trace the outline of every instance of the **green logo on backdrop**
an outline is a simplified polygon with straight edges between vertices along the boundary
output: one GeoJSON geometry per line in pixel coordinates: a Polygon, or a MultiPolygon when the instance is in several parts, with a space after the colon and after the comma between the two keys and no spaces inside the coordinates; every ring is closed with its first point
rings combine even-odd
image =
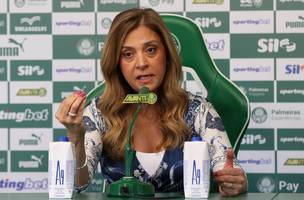
{"type": "Polygon", "coordinates": [[[99,55],[97,45],[97,37],[99,36],[79,35],[54,35],[53,38],[53,55],[54,59],[87,59],[85,58],[90,59],[99,58],[99,55]]]}
{"type": "Polygon", "coordinates": [[[11,80],[14,81],[33,81],[42,80],[46,81],[48,80],[52,80],[52,62],[49,60],[13,60],[15,61],[11,61],[11,80]]]}
{"type": "Polygon", "coordinates": [[[90,11],[94,11],[94,5],[95,1],[89,0],[62,0],[60,1],[52,1],[53,3],[53,11],[56,12],[81,12],[90,11]]]}
{"type": "Polygon", "coordinates": [[[304,1],[300,0],[277,0],[276,5],[277,3],[277,10],[304,10],[304,1]]]}
{"type": "Polygon", "coordinates": [[[13,34],[50,34],[52,25],[51,24],[51,14],[11,14],[10,23],[10,33],[13,34]]]}
{"type": "Polygon", "coordinates": [[[94,88],[95,84],[94,82],[54,82],[53,87],[53,94],[54,102],[60,102],[66,97],[73,93],[74,91],[81,90],[85,91],[87,93],[92,89],[94,88]]]}
{"type": "Polygon", "coordinates": [[[51,117],[52,110],[52,106],[49,104],[1,104],[0,107],[0,127],[8,128],[9,127],[51,127],[52,125],[52,115],[51,117]]]}
{"type": "Polygon", "coordinates": [[[0,81],[7,81],[7,62],[5,61],[0,61],[0,81]]]}
{"type": "Polygon", "coordinates": [[[267,118],[267,114],[266,110],[262,107],[257,107],[252,110],[252,115],[251,117],[254,122],[260,124],[265,122],[267,118]]]}
{"type": "Polygon", "coordinates": [[[278,81],[277,84],[277,101],[280,102],[304,102],[304,81],[278,81]]]}
{"type": "Polygon", "coordinates": [[[246,58],[267,57],[271,58],[276,57],[284,57],[282,58],[290,57],[288,58],[302,57],[303,55],[302,49],[304,48],[304,35],[302,34],[259,34],[231,34],[231,58],[246,58]],[[247,44],[245,45],[239,45],[241,44],[247,44]]]}
{"type": "Polygon", "coordinates": [[[274,150],[274,130],[272,129],[248,129],[242,140],[241,145],[241,149],[244,150],[274,150]]]}
{"type": "Polygon", "coordinates": [[[187,11],[186,16],[194,20],[199,27],[203,30],[204,33],[225,33],[229,32],[229,13],[227,12],[188,12],[187,11]]]}
{"type": "Polygon", "coordinates": [[[235,82],[246,95],[249,98],[250,102],[273,102],[274,98],[273,91],[274,91],[273,86],[273,82],[271,81],[253,81],[249,82],[245,81],[235,81],[235,82]]]}
{"type": "Polygon", "coordinates": [[[47,172],[48,168],[48,152],[46,151],[12,151],[11,154],[11,171],[14,172],[47,172]]]}
{"type": "Polygon", "coordinates": [[[2,34],[6,34],[7,32],[7,24],[6,26],[7,22],[7,19],[6,14],[0,14],[0,36],[2,34]]]}
{"type": "Polygon", "coordinates": [[[7,158],[7,151],[0,151],[0,172],[7,172],[7,163],[8,165],[7,158]]]}
{"type": "Polygon", "coordinates": [[[139,7],[139,0],[98,0],[98,11],[112,11],[116,12],[125,10],[130,8],[139,7]]]}
{"type": "Polygon", "coordinates": [[[234,1],[230,1],[230,6],[231,10],[273,10],[273,1],[265,0],[236,0],[234,1]]]}
{"type": "Polygon", "coordinates": [[[278,150],[304,150],[304,134],[303,136],[304,129],[278,129],[277,138],[277,142],[278,150]]]}

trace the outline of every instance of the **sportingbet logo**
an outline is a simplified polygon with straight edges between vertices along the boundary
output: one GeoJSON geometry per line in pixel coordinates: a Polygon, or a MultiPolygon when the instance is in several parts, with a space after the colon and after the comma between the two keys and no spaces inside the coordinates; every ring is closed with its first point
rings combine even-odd
{"type": "Polygon", "coordinates": [[[291,41],[287,38],[281,39],[282,40],[275,38],[261,38],[258,42],[258,46],[257,51],[261,53],[269,52],[270,53],[274,52],[275,53],[279,52],[280,49],[285,49],[286,52],[292,52],[296,50],[296,43],[295,43],[291,41]]]}
{"type": "Polygon", "coordinates": [[[224,51],[225,45],[225,41],[226,40],[222,39],[217,41],[213,41],[209,42],[210,41],[206,40],[207,48],[212,51],[224,51]]]}
{"type": "Polygon", "coordinates": [[[157,95],[154,93],[151,92],[147,94],[128,94],[123,101],[123,103],[143,103],[152,104],[156,103],[157,99],[157,95]]]}
{"type": "Polygon", "coordinates": [[[3,190],[13,189],[17,191],[32,190],[36,190],[34,191],[41,190],[46,190],[48,187],[48,179],[36,180],[32,180],[31,178],[27,178],[23,181],[18,181],[7,179],[0,179],[0,191],[3,190]]]}
{"type": "Polygon", "coordinates": [[[47,121],[49,113],[47,109],[43,109],[42,111],[38,111],[34,112],[30,109],[25,109],[24,112],[11,112],[7,110],[0,110],[0,120],[13,120],[19,123],[26,121],[47,121]]]}
{"type": "Polygon", "coordinates": [[[205,40],[207,45],[207,48],[212,51],[223,51],[225,47],[225,43],[224,39],[220,39],[222,40],[215,41],[211,41],[205,40]]]}

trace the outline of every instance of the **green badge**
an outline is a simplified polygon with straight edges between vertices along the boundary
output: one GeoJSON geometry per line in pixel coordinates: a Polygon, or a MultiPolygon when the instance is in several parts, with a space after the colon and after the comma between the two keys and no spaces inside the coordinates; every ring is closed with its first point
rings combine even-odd
{"type": "Polygon", "coordinates": [[[154,93],[151,92],[147,94],[128,94],[123,101],[123,103],[140,103],[155,104],[157,100],[157,95],[154,93]]]}

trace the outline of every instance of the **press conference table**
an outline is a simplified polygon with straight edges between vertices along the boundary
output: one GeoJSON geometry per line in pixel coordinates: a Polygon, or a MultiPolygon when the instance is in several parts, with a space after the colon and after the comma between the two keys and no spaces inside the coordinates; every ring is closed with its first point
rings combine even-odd
{"type": "MultiPolygon", "coordinates": [[[[303,200],[304,198],[304,193],[253,193],[243,194],[236,197],[223,198],[217,193],[211,193],[208,199],[213,200],[218,200],[222,199],[229,200],[272,200],[270,199],[279,200],[303,200]]],[[[48,199],[48,193],[4,193],[0,194],[0,199],[3,200],[43,200],[48,199]]],[[[72,199],[79,200],[120,200],[125,199],[134,200],[138,198],[110,198],[101,193],[84,193],[80,194],[76,194],[72,199]]],[[[157,194],[156,198],[153,199],[165,199],[180,200],[185,198],[181,196],[177,196],[176,194],[169,194],[169,196],[165,197],[161,194],[157,194]]]]}

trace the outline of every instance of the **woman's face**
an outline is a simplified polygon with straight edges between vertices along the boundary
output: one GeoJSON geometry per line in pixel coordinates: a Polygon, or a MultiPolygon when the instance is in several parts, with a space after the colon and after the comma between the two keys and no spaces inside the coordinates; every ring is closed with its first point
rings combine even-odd
{"type": "Polygon", "coordinates": [[[162,83],[166,70],[166,59],[165,50],[160,38],[157,33],[148,28],[144,26],[139,26],[128,34],[122,46],[120,53],[120,61],[119,59],[120,68],[124,77],[128,83],[135,91],[139,91],[143,86],[147,86],[151,91],[156,91],[162,83]]]}

